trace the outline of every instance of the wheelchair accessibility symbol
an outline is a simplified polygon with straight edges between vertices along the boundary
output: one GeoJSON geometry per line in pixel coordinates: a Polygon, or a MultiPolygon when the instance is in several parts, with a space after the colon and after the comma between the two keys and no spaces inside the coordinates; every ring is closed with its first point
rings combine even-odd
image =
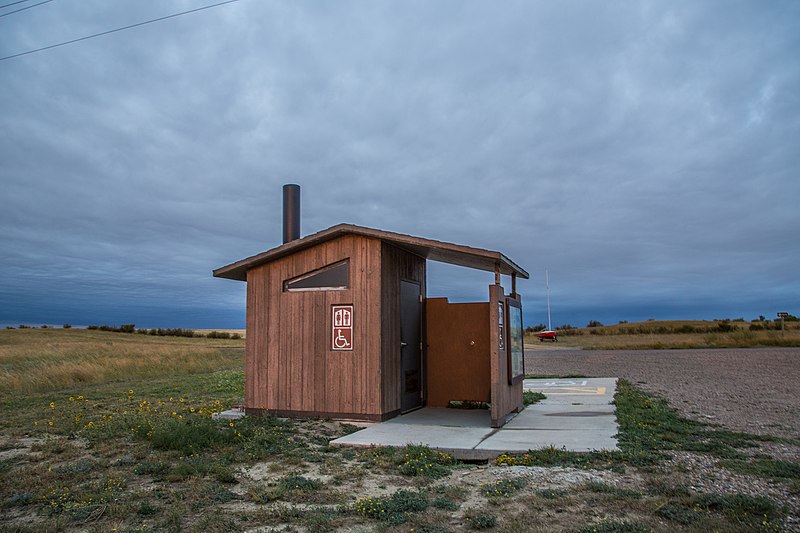
{"type": "Polygon", "coordinates": [[[353,322],[352,318],[353,310],[353,305],[332,305],[332,318],[331,322],[332,328],[332,350],[339,351],[353,350],[352,340],[353,342],[353,322]]]}

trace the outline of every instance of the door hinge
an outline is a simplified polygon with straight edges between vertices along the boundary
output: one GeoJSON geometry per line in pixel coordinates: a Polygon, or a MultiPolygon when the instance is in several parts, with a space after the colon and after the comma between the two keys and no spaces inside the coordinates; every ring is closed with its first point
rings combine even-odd
{"type": "Polygon", "coordinates": [[[423,297],[420,293],[419,298],[419,303],[423,303],[423,297]]]}

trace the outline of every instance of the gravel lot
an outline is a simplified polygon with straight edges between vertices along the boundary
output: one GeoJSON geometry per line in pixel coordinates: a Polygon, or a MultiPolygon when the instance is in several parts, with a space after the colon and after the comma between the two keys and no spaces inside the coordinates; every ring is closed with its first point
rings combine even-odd
{"type": "Polygon", "coordinates": [[[525,367],[526,373],[547,374],[580,374],[593,377],[615,377],[624,378],[647,391],[656,393],[668,399],[671,405],[690,418],[719,424],[727,428],[751,433],[800,438],[800,348],[707,349],[699,350],[629,350],[587,351],[557,348],[552,346],[526,345],[525,367]]]}
{"type": "MultiPolygon", "coordinates": [[[[800,348],[711,349],[695,350],[623,350],[583,351],[536,344],[525,348],[525,373],[562,375],[577,374],[595,377],[615,377],[624,378],[645,390],[662,396],[687,417],[744,432],[800,439],[800,348]]],[[[675,452],[667,465],[661,467],[665,478],[688,485],[695,493],[724,493],[754,496],[767,496],[784,507],[787,514],[783,524],[783,531],[800,531],[800,495],[787,484],[758,477],[740,475],[719,467],[716,458],[687,452],[675,452]]],[[[763,443],[756,449],[749,450],[754,454],[765,454],[779,460],[800,462],[800,446],[788,443],[763,443]]]]}

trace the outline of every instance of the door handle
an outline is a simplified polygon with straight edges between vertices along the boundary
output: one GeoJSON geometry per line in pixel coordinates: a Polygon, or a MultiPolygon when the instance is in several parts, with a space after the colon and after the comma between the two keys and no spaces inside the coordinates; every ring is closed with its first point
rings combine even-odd
{"type": "Polygon", "coordinates": [[[401,348],[404,347],[406,347],[408,344],[405,342],[401,342],[400,345],[401,343],[401,348]]]}

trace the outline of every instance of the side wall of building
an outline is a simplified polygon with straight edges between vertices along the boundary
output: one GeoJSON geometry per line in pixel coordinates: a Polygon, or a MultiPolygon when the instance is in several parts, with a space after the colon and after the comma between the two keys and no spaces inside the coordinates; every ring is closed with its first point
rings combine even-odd
{"type": "Polygon", "coordinates": [[[381,370],[381,241],[349,234],[247,271],[247,329],[245,385],[245,406],[250,411],[265,411],[290,416],[335,416],[377,420],[382,418],[381,370]],[[289,292],[282,290],[285,281],[346,259],[350,261],[349,289],[289,292]],[[353,349],[349,351],[334,351],[331,346],[332,330],[331,306],[337,304],[353,304],[353,349]]]}
{"type": "Polygon", "coordinates": [[[490,303],[489,311],[490,329],[491,394],[491,427],[500,427],[505,424],[507,418],[511,413],[518,412],[523,408],[523,384],[521,380],[515,384],[509,383],[508,352],[508,327],[505,315],[506,298],[502,285],[489,285],[490,303]],[[500,326],[502,322],[502,343],[501,341],[500,326]],[[501,311],[504,315],[501,322],[500,315],[501,311]]]}

